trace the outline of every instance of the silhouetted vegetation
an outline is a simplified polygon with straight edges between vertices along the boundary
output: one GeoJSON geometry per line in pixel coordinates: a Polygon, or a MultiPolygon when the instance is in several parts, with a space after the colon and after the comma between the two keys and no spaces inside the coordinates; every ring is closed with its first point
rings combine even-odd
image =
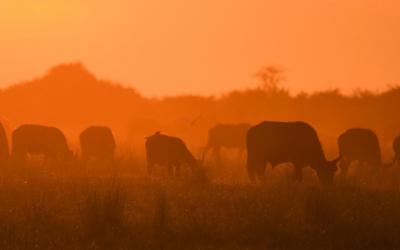
{"type": "Polygon", "coordinates": [[[259,186],[220,184],[216,183],[198,187],[186,182],[167,182],[151,183],[141,180],[132,181],[132,179],[106,180],[94,177],[89,181],[77,179],[66,181],[54,180],[43,178],[21,182],[11,179],[0,186],[1,209],[0,242],[1,249],[202,249],[338,249],[397,249],[400,245],[399,237],[400,219],[397,212],[400,208],[400,197],[397,190],[390,188],[372,189],[339,182],[334,189],[323,189],[309,182],[305,184],[292,184],[276,177],[274,182],[259,186]]]}
{"type": "MultiPolygon", "coordinates": [[[[221,153],[221,162],[211,163],[207,161],[199,162],[206,146],[208,130],[217,124],[249,123],[254,125],[265,120],[293,121],[298,120],[306,121],[317,131],[328,160],[337,157],[337,137],[349,127],[371,128],[377,134],[385,162],[393,161],[393,139],[400,134],[400,117],[396,114],[400,103],[400,87],[391,87],[380,93],[356,90],[353,95],[342,95],[338,89],[321,92],[293,94],[278,85],[283,78],[283,70],[276,67],[263,68],[257,75],[261,80],[260,86],[244,90],[236,90],[221,96],[176,96],[160,98],[143,97],[133,89],[94,77],[81,64],[59,65],[50,70],[46,76],[13,86],[0,92],[0,112],[8,121],[2,120],[8,139],[12,130],[23,124],[40,124],[57,127],[65,136],[61,143],[73,160],[66,167],[55,161],[45,164],[29,152],[23,151],[27,159],[24,164],[17,163],[1,169],[0,190],[0,249],[321,249],[400,249],[400,215],[400,196],[398,190],[400,182],[400,166],[383,167],[372,175],[360,167],[354,166],[346,178],[335,175],[334,185],[326,187],[319,185],[315,171],[304,169],[302,183],[293,183],[293,166],[285,164],[278,168],[267,167],[267,173],[263,184],[249,185],[244,158],[225,149],[221,153]],[[163,134],[173,135],[184,155],[184,164],[196,166],[189,175],[182,174],[168,179],[168,168],[153,168],[152,179],[146,174],[145,137],[158,137],[163,134]],[[79,134],[86,128],[93,125],[99,128],[109,127],[116,140],[116,144],[108,129],[90,138],[89,148],[100,162],[92,161],[89,172],[82,160],[82,153],[78,146],[79,134]],[[110,158],[107,168],[100,171],[104,155],[110,158]],[[99,138],[109,143],[100,143],[107,148],[97,148],[99,138]]],[[[162,146],[161,151],[168,153],[158,163],[174,155],[162,146]]],[[[4,142],[4,135],[0,135],[1,148],[8,148],[4,142]]],[[[182,161],[182,153],[175,158],[182,161]]],[[[318,152],[322,151],[318,141],[318,152]]]]}
{"type": "Polygon", "coordinates": [[[261,88],[242,90],[236,90],[221,96],[182,96],[158,98],[143,97],[134,90],[108,81],[97,79],[80,64],[58,66],[50,70],[46,76],[13,86],[0,92],[0,114],[8,119],[14,127],[26,123],[32,123],[56,126],[66,133],[68,138],[73,138],[71,143],[77,145],[78,134],[87,126],[95,124],[107,125],[112,128],[119,143],[129,146],[132,142],[143,151],[142,146],[143,137],[160,130],[169,134],[178,135],[191,146],[205,146],[208,129],[218,123],[235,123],[246,122],[255,124],[263,120],[305,120],[317,129],[324,145],[336,150],[336,137],[349,127],[363,127],[373,129],[380,139],[384,151],[388,152],[393,138],[400,133],[400,119],[397,113],[397,108],[400,104],[400,87],[393,86],[379,93],[358,90],[352,95],[342,95],[339,90],[328,90],[323,92],[292,94],[278,85],[282,75],[277,68],[278,76],[263,76],[268,79],[260,82],[261,88]]]}

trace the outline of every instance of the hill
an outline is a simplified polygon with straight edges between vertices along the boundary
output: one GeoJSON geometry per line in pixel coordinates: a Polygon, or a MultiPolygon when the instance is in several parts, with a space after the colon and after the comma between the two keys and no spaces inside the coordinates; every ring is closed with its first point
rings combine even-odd
{"type": "Polygon", "coordinates": [[[71,138],[77,138],[78,133],[87,126],[95,124],[109,125],[120,139],[128,143],[135,141],[142,146],[144,137],[160,130],[165,133],[180,136],[190,145],[200,146],[205,144],[208,129],[218,123],[249,122],[255,124],[263,120],[305,120],[317,129],[323,143],[335,151],[337,136],[346,129],[352,127],[365,127],[373,129],[378,133],[384,149],[389,152],[393,137],[400,134],[400,118],[397,113],[400,102],[400,87],[393,87],[381,93],[358,91],[350,96],[342,95],[339,90],[330,90],[322,92],[293,95],[288,91],[280,88],[267,89],[257,88],[240,91],[233,91],[217,98],[191,95],[166,97],[158,99],[144,97],[132,88],[124,87],[114,82],[98,79],[80,63],[58,65],[51,69],[42,77],[17,84],[0,92],[0,116],[4,116],[15,126],[25,123],[33,123],[51,125],[59,127],[71,138]]]}
{"type": "Polygon", "coordinates": [[[128,120],[127,114],[132,113],[143,108],[146,102],[134,89],[127,88],[112,82],[98,79],[92,74],[80,63],[71,63],[57,66],[49,70],[47,74],[42,77],[14,85],[0,92],[0,113],[13,123],[14,126],[25,123],[32,123],[45,124],[64,128],[71,131],[93,123],[98,123],[112,125],[119,125],[128,120]]]}

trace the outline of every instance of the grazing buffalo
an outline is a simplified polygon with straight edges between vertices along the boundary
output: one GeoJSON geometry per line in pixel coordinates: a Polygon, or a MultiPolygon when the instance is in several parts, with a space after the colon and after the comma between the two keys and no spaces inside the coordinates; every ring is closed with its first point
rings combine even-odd
{"type": "Polygon", "coordinates": [[[239,149],[239,155],[241,155],[246,148],[246,136],[247,132],[251,125],[246,123],[242,123],[238,124],[219,124],[211,128],[208,133],[208,140],[207,145],[204,152],[204,158],[211,149],[213,155],[215,159],[220,160],[220,152],[221,148],[239,149]]]}
{"type": "Polygon", "coordinates": [[[294,166],[295,180],[302,181],[302,168],[309,166],[315,170],[321,182],[325,184],[332,182],[335,173],[337,169],[336,166],[337,159],[333,161],[328,161],[325,157],[323,150],[316,131],[309,124],[302,122],[280,122],[266,121],[250,128],[247,134],[247,149],[248,153],[247,164],[247,168],[250,180],[254,181],[257,177],[260,181],[265,181],[265,172],[266,164],[269,163],[273,166],[282,163],[292,163],[294,166]]]}
{"type": "Polygon", "coordinates": [[[0,168],[5,166],[7,164],[9,156],[9,147],[7,138],[6,131],[2,123],[0,123],[0,168]]]}
{"type": "Polygon", "coordinates": [[[12,133],[12,143],[13,147],[12,150],[11,157],[16,160],[21,160],[25,162],[27,155],[44,155],[46,163],[49,160],[66,161],[72,159],[73,155],[67,144],[66,138],[62,132],[57,128],[38,125],[23,125],[18,128],[12,133]]]}
{"type": "Polygon", "coordinates": [[[116,145],[114,137],[110,128],[101,126],[92,126],[87,128],[81,133],[79,138],[80,142],[82,157],[84,161],[94,160],[95,161],[113,161],[116,145]]]}
{"type": "Polygon", "coordinates": [[[378,167],[382,165],[381,160],[381,152],[380,147],[377,136],[373,131],[369,129],[359,128],[353,128],[347,130],[339,136],[338,141],[339,152],[341,159],[339,166],[341,171],[341,175],[346,176],[349,168],[352,162],[357,161],[359,165],[367,165],[370,167],[378,167]]]}
{"type": "Polygon", "coordinates": [[[150,176],[155,165],[166,166],[170,175],[179,174],[180,167],[186,165],[192,169],[197,168],[198,164],[196,160],[187,148],[185,144],[181,139],[161,134],[158,132],[153,135],[146,138],[146,143],[145,143],[147,159],[148,172],[150,176]]]}
{"type": "Polygon", "coordinates": [[[395,153],[394,162],[394,164],[400,164],[400,136],[399,136],[395,138],[393,142],[393,149],[395,153]]]}

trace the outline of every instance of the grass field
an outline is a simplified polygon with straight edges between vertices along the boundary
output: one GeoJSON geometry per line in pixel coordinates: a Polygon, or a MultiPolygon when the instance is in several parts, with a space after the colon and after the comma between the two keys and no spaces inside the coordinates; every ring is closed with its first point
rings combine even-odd
{"type": "Polygon", "coordinates": [[[386,176],[380,176],[381,180],[370,185],[354,178],[346,181],[337,178],[335,186],[321,187],[311,171],[307,171],[304,183],[293,183],[288,172],[291,167],[270,170],[267,184],[249,184],[238,165],[229,169],[229,165],[222,170],[216,167],[211,181],[197,181],[188,177],[171,180],[163,177],[162,171],[157,173],[158,178],[151,180],[140,171],[135,175],[128,175],[129,170],[121,171],[119,177],[86,176],[81,174],[56,176],[42,171],[31,170],[25,177],[11,175],[2,179],[0,186],[0,249],[400,249],[400,193],[395,182],[385,180],[386,176]],[[221,176],[222,171],[228,175],[221,176]]]}

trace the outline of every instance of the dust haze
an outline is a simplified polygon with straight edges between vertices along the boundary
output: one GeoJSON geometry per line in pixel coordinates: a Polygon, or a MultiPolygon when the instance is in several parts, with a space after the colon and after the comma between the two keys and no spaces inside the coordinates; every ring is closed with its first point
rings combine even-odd
{"type": "Polygon", "coordinates": [[[148,97],[120,83],[98,78],[80,62],[54,66],[43,76],[0,90],[0,105],[1,125],[0,134],[2,161],[0,192],[0,249],[312,249],[395,249],[400,247],[400,196],[398,192],[400,181],[399,157],[396,153],[396,137],[400,135],[400,86],[392,86],[379,93],[361,89],[345,95],[335,88],[320,92],[294,94],[282,84],[286,72],[275,66],[263,67],[255,76],[260,83],[245,90],[236,90],[217,96],[184,95],[160,97],[148,97]],[[323,174],[328,163],[332,170],[332,183],[325,183],[323,174]],[[338,145],[338,139],[347,130],[349,142],[338,145]],[[353,128],[364,129],[366,136],[349,132],[353,128]],[[266,171],[255,168],[260,161],[266,171]],[[252,169],[260,175],[252,180],[252,169]],[[254,131],[253,145],[248,131],[254,131]],[[372,161],[369,157],[375,153],[378,160],[372,161]]]}

